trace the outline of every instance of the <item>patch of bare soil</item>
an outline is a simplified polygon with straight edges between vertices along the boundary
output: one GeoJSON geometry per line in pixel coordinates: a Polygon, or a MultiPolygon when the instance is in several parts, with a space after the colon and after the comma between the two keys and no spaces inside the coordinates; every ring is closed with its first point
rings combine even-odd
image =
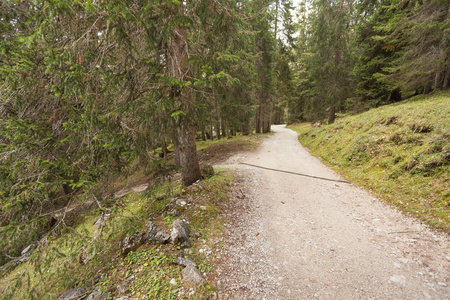
{"type": "Polygon", "coordinates": [[[198,156],[200,163],[205,164],[219,164],[240,153],[244,153],[253,150],[258,146],[261,139],[260,137],[253,137],[246,140],[236,140],[235,138],[231,138],[219,143],[211,145],[209,148],[204,151],[199,151],[198,156]]]}
{"type": "Polygon", "coordinates": [[[225,238],[226,244],[219,252],[221,258],[215,267],[215,276],[219,299],[450,299],[450,250],[449,235],[433,231],[415,219],[406,216],[386,205],[365,191],[350,184],[328,181],[256,168],[239,164],[243,162],[264,167],[312,175],[329,179],[342,179],[299,145],[296,133],[281,126],[273,126],[276,134],[267,138],[257,151],[232,157],[220,167],[235,168],[238,180],[232,199],[223,208],[226,219],[227,232],[225,238]]]}

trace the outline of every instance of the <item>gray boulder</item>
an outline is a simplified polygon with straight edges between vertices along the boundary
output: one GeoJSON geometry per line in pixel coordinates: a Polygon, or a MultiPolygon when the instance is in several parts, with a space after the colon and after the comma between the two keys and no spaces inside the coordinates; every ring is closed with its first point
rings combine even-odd
{"type": "Polygon", "coordinates": [[[172,230],[170,238],[171,238],[171,242],[172,244],[176,244],[180,243],[184,246],[189,248],[191,245],[189,241],[189,229],[187,225],[183,220],[179,219],[175,221],[174,221],[172,225],[172,230]]]}
{"type": "Polygon", "coordinates": [[[143,234],[144,233],[138,232],[133,233],[135,234],[125,236],[121,243],[121,247],[120,245],[122,256],[124,256],[125,257],[129,252],[134,251],[142,245],[144,241],[143,234]]]}
{"type": "Polygon", "coordinates": [[[164,244],[168,242],[170,238],[169,234],[159,229],[153,222],[149,221],[148,224],[149,226],[146,232],[143,237],[144,241],[144,242],[149,243],[158,242],[156,243],[164,244]]]}
{"type": "Polygon", "coordinates": [[[182,275],[184,280],[188,283],[194,285],[200,285],[206,282],[201,273],[196,267],[188,266],[182,270],[182,275]]]}
{"type": "Polygon", "coordinates": [[[186,258],[180,253],[175,261],[173,261],[174,264],[179,265],[185,267],[189,266],[193,267],[197,267],[197,265],[194,260],[193,260],[190,258],[186,258]]]}
{"type": "Polygon", "coordinates": [[[155,236],[155,240],[159,243],[161,244],[165,244],[169,242],[170,238],[170,235],[167,233],[163,231],[159,231],[155,236]]]}

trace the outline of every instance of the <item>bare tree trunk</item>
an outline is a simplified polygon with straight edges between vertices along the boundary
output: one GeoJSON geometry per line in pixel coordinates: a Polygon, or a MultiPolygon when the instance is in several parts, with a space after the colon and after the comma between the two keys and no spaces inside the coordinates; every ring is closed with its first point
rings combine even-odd
{"type": "Polygon", "coordinates": [[[216,136],[218,140],[221,138],[220,131],[220,126],[219,122],[217,122],[215,128],[216,136]]]}
{"type": "Polygon", "coordinates": [[[335,113],[336,113],[335,111],[335,107],[336,106],[332,105],[329,110],[329,115],[328,124],[333,124],[335,121],[336,116],[335,113]]]}
{"type": "Polygon", "coordinates": [[[255,117],[255,133],[259,134],[260,132],[261,134],[261,125],[260,121],[261,115],[261,107],[259,106],[256,112],[255,117]]]}
{"type": "Polygon", "coordinates": [[[166,142],[165,137],[161,137],[161,149],[162,153],[161,154],[162,158],[166,157],[169,151],[167,148],[167,146],[166,142]]]}
{"type": "Polygon", "coordinates": [[[442,88],[445,75],[445,72],[441,71],[438,71],[435,76],[434,89],[436,91],[441,89],[442,88]]]}
{"type": "Polygon", "coordinates": [[[449,88],[450,86],[450,67],[447,67],[447,70],[446,70],[443,82],[443,84],[442,88],[445,89],[449,88]]]}
{"type": "Polygon", "coordinates": [[[202,140],[205,141],[206,141],[206,137],[205,130],[202,130],[201,135],[202,133],[202,140]]]}
{"type": "MultiPolygon", "coordinates": [[[[183,167],[182,172],[182,181],[184,186],[190,185],[201,178],[201,174],[197,156],[195,136],[196,136],[196,130],[195,125],[191,122],[189,117],[193,100],[193,96],[191,88],[187,87],[181,89],[178,87],[172,87],[172,96],[181,99],[180,108],[187,116],[179,116],[175,122],[176,127],[174,134],[175,161],[179,163],[183,167]]],[[[174,27],[173,35],[168,44],[168,69],[171,76],[182,82],[187,80],[190,73],[190,67],[188,62],[189,56],[188,49],[187,32],[185,28],[178,25],[174,27]]],[[[175,13],[182,16],[185,12],[185,8],[183,4],[173,6],[175,13]]]]}
{"type": "Polygon", "coordinates": [[[250,128],[249,121],[246,121],[242,123],[242,133],[245,137],[246,136],[250,135],[250,128]]]}
{"type": "Polygon", "coordinates": [[[227,132],[225,122],[222,116],[221,119],[221,126],[222,136],[225,137],[227,136],[227,132]]]}
{"type": "Polygon", "coordinates": [[[178,147],[179,153],[180,163],[183,168],[181,174],[182,172],[182,180],[183,186],[188,186],[195,182],[201,178],[201,173],[200,168],[198,163],[197,154],[196,144],[195,140],[196,130],[195,126],[191,125],[182,125],[177,127],[177,137],[178,147]]]}

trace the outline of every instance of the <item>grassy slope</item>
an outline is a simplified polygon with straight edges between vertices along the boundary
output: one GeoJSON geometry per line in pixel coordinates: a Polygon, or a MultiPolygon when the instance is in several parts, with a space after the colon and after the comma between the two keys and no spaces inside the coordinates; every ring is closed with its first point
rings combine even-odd
{"type": "Polygon", "coordinates": [[[418,96],[405,101],[371,110],[362,114],[338,118],[335,124],[319,126],[308,124],[295,124],[290,127],[298,132],[300,142],[346,177],[351,182],[369,189],[380,198],[406,212],[412,214],[431,225],[450,233],[450,93],[447,91],[427,96],[418,96]]]}
{"type": "MultiPolygon", "coordinates": [[[[208,284],[195,289],[195,293],[190,295],[192,287],[183,282],[181,274],[182,267],[171,264],[181,249],[172,245],[144,245],[134,253],[130,253],[125,259],[120,257],[119,242],[127,232],[135,230],[144,230],[146,222],[150,216],[159,227],[169,232],[172,222],[179,217],[163,217],[164,207],[174,197],[186,199],[193,204],[182,211],[179,218],[185,217],[189,220],[191,231],[200,233],[201,239],[190,239],[193,245],[189,250],[187,255],[195,260],[202,272],[208,272],[215,252],[208,253],[199,249],[213,250],[223,229],[218,205],[222,201],[226,201],[232,174],[223,170],[215,170],[219,174],[200,182],[201,188],[189,188],[182,190],[180,179],[170,181],[155,183],[144,193],[131,193],[119,199],[110,199],[102,204],[111,207],[111,214],[99,238],[93,239],[95,228],[94,224],[101,214],[98,208],[85,215],[79,216],[77,225],[67,229],[59,236],[49,236],[47,242],[38,246],[38,250],[34,251],[30,259],[5,274],[0,267],[0,299],[55,299],[65,290],[76,287],[91,286],[93,278],[99,274],[103,275],[93,287],[101,287],[102,293],[111,291],[110,299],[117,296],[117,288],[131,275],[135,276],[124,294],[142,299],[205,299],[214,291],[208,284]],[[84,251],[89,255],[96,253],[86,265],[80,264],[80,254],[84,251]],[[176,279],[177,286],[170,285],[171,279],[176,279]]],[[[200,142],[198,146],[201,159],[204,163],[211,163],[236,152],[248,150],[259,144],[261,138],[253,136],[247,137],[239,136],[228,140],[200,142]]],[[[134,174],[128,178],[118,177],[108,184],[113,191],[122,186],[133,186],[132,182],[142,182],[141,178],[144,172],[134,174]]]]}

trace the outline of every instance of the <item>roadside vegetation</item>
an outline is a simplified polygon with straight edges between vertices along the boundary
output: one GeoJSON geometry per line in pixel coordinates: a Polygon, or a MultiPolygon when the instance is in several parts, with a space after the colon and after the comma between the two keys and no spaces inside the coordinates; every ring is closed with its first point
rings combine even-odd
{"type": "Polygon", "coordinates": [[[323,161],[341,173],[352,183],[365,187],[385,201],[443,231],[450,233],[450,96],[448,91],[425,96],[417,96],[405,101],[381,107],[356,115],[346,115],[338,118],[335,124],[325,125],[318,123],[303,123],[289,126],[298,132],[300,142],[311,150],[313,154],[321,157],[323,161]]]}
{"type": "MultiPolygon", "coordinates": [[[[85,208],[66,223],[61,230],[48,232],[44,237],[32,244],[32,254],[20,265],[6,264],[0,270],[0,299],[56,299],[65,291],[75,288],[89,287],[87,295],[95,291],[109,299],[121,296],[135,297],[141,299],[206,299],[214,294],[214,288],[207,283],[197,286],[184,281],[181,267],[173,263],[180,253],[194,260],[207,280],[211,263],[215,256],[215,248],[221,243],[220,236],[223,229],[219,206],[221,202],[226,201],[233,175],[229,171],[216,169],[214,175],[200,181],[189,187],[183,188],[180,174],[174,171],[173,160],[170,156],[160,162],[160,173],[145,174],[145,169],[126,177],[115,176],[102,189],[110,191],[110,196],[99,202],[84,206],[82,194],[74,202],[85,208]],[[126,235],[139,231],[144,231],[150,220],[164,231],[169,233],[173,222],[178,219],[186,220],[194,237],[190,239],[191,247],[185,248],[180,245],[145,243],[125,256],[121,255],[120,243],[126,235]],[[148,188],[144,191],[136,192],[130,188],[148,183],[148,188]],[[181,201],[174,209],[174,198],[181,201]],[[98,220],[108,216],[100,226],[98,220]]],[[[198,143],[200,160],[205,164],[227,157],[238,151],[249,150],[259,144],[261,138],[257,136],[238,136],[233,138],[198,143]]]]}

